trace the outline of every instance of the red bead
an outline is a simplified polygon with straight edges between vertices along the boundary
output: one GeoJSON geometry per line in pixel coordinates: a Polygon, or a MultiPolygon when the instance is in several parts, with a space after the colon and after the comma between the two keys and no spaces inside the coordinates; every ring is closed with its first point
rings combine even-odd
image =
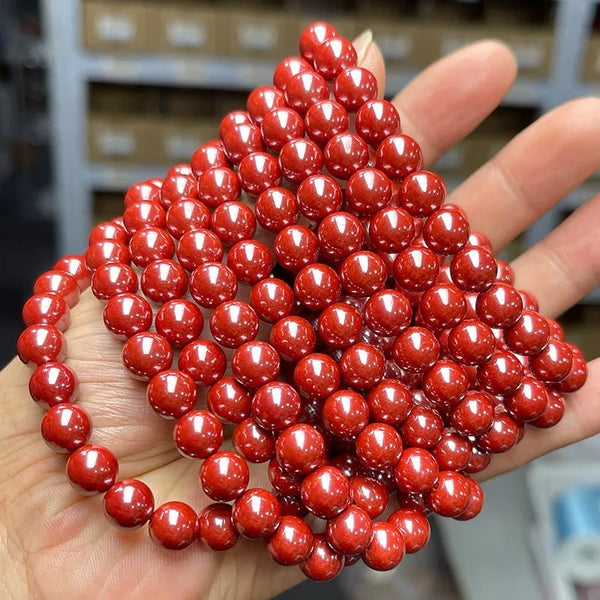
{"type": "Polygon", "coordinates": [[[252,388],[257,388],[264,384],[274,380],[278,375],[280,367],[279,355],[271,345],[262,341],[252,341],[244,344],[237,349],[234,354],[231,361],[231,368],[234,376],[238,382],[247,387],[252,388]]]}
{"type": "Polygon", "coordinates": [[[250,416],[251,408],[251,396],[249,391],[231,377],[227,377],[221,379],[212,385],[207,394],[207,405],[209,410],[225,422],[234,423],[238,423],[250,416]]]}
{"type": "Polygon", "coordinates": [[[439,356],[440,348],[438,340],[429,330],[419,327],[410,327],[399,335],[394,344],[393,351],[393,356],[396,363],[403,369],[412,373],[418,373],[426,371],[435,363],[439,356]]]}
{"type": "Polygon", "coordinates": [[[240,110],[236,110],[228,113],[222,119],[219,126],[219,135],[222,140],[228,131],[237,125],[244,124],[252,124],[252,121],[248,112],[240,110]]]}
{"type": "Polygon", "coordinates": [[[264,278],[269,276],[273,268],[273,260],[269,249],[261,242],[254,240],[245,240],[235,244],[228,253],[227,264],[239,280],[250,284],[254,284],[264,278]]]}
{"type": "Polygon", "coordinates": [[[313,543],[313,535],[309,526],[297,516],[290,515],[282,516],[276,532],[268,539],[267,548],[274,561],[279,564],[289,566],[298,564],[304,561],[309,555],[311,551],[313,543]]]}
{"type": "Polygon", "coordinates": [[[316,235],[309,229],[303,226],[297,225],[293,225],[287,227],[278,233],[274,241],[273,250],[278,262],[285,268],[295,272],[312,263],[316,262],[318,258],[319,246],[316,235]]]}
{"type": "Polygon", "coordinates": [[[582,387],[587,378],[587,363],[583,354],[575,345],[567,343],[572,353],[572,365],[569,372],[565,378],[559,383],[558,387],[561,392],[569,393],[576,391],[582,387]]]}
{"type": "Polygon", "coordinates": [[[221,204],[214,210],[212,218],[212,231],[218,236],[222,243],[228,245],[232,245],[240,241],[250,239],[254,236],[256,229],[256,222],[254,214],[250,208],[241,202],[234,201],[221,204]]]}
{"type": "Polygon", "coordinates": [[[135,377],[139,379],[150,379],[162,371],[170,368],[173,357],[173,353],[170,345],[166,338],[157,333],[149,332],[141,332],[134,335],[128,339],[123,347],[123,361],[125,366],[130,372],[135,377]]]}
{"type": "Polygon", "coordinates": [[[220,451],[212,455],[203,461],[199,473],[202,489],[213,501],[228,502],[234,500],[242,495],[246,489],[249,481],[249,472],[248,467],[244,459],[235,453],[228,451],[220,451]]]}
{"type": "Polygon", "coordinates": [[[477,444],[482,451],[492,453],[500,453],[508,451],[516,444],[519,433],[519,428],[516,422],[506,413],[500,413],[494,417],[491,428],[477,439],[477,444]]]}
{"type": "Polygon", "coordinates": [[[316,22],[307,26],[303,31],[300,37],[299,47],[303,57],[309,61],[313,60],[316,49],[324,42],[334,37],[338,36],[337,30],[332,26],[324,22],[316,22]]]}
{"type": "Polygon", "coordinates": [[[256,219],[261,226],[268,231],[278,233],[286,227],[294,224],[298,221],[299,215],[296,197],[293,193],[284,188],[274,187],[263,192],[256,201],[255,206],[255,211],[256,219]]]}
{"type": "Polygon", "coordinates": [[[370,390],[367,400],[372,421],[384,423],[391,425],[397,425],[403,422],[407,417],[412,406],[412,396],[409,389],[402,382],[392,379],[387,379],[382,381],[370,390]]]}
{"type": "Polygon", "coordinates": [[[308,398],[321,400],[326,398],[336,391],[339,386],[341,374],[337,364],[331,357],[324,354],[319,353],[315,353],[304,356],[297,364],[294,370],[293,378],[298,391],[304,396],[308,398]]]}
{"type": "Polygon", "coordinates": [[[445,186],[442,179],[437,175],[428,171],[418,171],[409,175],[403,180],[400,190],[400,201],[403,208],[415,217],[427,217],[432,214],[442,206],[446,193],[445,186]]]}
{"type": "Polygon", "coordinates": [[[363,319],[358,309],[346,303],[339,302],[329,306],[322,311],[318,318],[317,325],[319,337],[324,343],[333,348],[338,349],[343,349],[359,341],[363,326],[363,319]]]}
{"type": "Polygon", "coordinates": [[[176,298],[181,298],[186,293],[187,289],[188,277],[183,267],[178,262],[171,260],[165,259],[155,261],[146,266],[142,273],[140,280],[140,286],[144,294],[152,301],[158,303],[163,303],[176,298]]]}
{"type": "Polygon", "coordinates": [[[453,280],[458,287],[464,291],[475,292],[482,292],[490,288],[496,277],[497,271],[497,266],[496,261],[491,251],[481,247],[465,247],[456,254],[452,260],[450,269],[453,280]]]}
{"type": "Polygon", "coordinates": [[[295,111],[289,108],[284,107],[273,109],[264,116],[261,125],[262,138],[266,147],[274,152],[279,152],[286,143],[294,139],[304,137],[304,122],[301,116],[295,111]]]}
{"type": "Polygon", "coordinates": [[[308,321],[300,317],[291,316],[280,320],[276,323],[271,330],[270,337],[270,342],[283,360],[292,361],[297,361],[311,353],[315,347],[316,341],[316,335],[314,330],[308,321]]]}
{"type": "Polygon", "coordinates": [[[482,511],[484,500],[484,494],[480,485],[471,478],[466,478],[470,489],[469,502],[464,512],[455,519],[461,521],[466,521],[474,518],[482,511]]]}
{"type": "Polygon", "coordinates": [[[254,463],[263,463],[273,458],[275,449],[273,435],[258,425],[256,421],[252,418],[247,418],[238,424],[234,430],[232,436],[232,443],[237,452],[248,461],[254,463]]]}
{"type": "Polygon", "coordinates": [[[292,495],[300,495],[300,490],[301,478],[288,474],[279,464],[274,457],[269,463],[268,468],[268,474],[269,480],[274,489],[281,494],[292,495]]]}
{"type": "Polygon", "coordinates": [[[61,403],[71,403],[76,400],[78,389],[78,382],[75,374],[67,365],[57,362],[47,362],[35,368],[29,380],[29,391],[31,396],[34,401],[44,408],[50,408],[61,403]]]}
{"type": "Polygon", "coordinates": [[[497,279],[499,281],[510,285],[514,285],[514,273],[512,268],[509,263],[501,259],[497,259],[498,268],[497,279]]]}
{"type": "Polygon", "coordinates": [[[518,290],[522,300],[524,309],[539,312],[539,304],[537,300],[533,295],[528,292],[524,290],[518,290]]]}
{"type": "MultiPolygon", "coordinates": [[[[78,281],[75,277],[65,272],[58,270],[52,270],[44,273],[38,277],[34,284],[33,291],[34,295],[43,294],[55,294],[62,297],[70,309],[79,302],[80,292],[78,281]]],[[[101,245],[105,242],[98,242],[101,245]]],[[[109,240],[108,244],[113,244],[109,240]]]]}
{"type": "Polygon", "coordinates": [[[182,266],[189,271],[193,270],[203,263],[208,262],[220,262],[223,256],[223,247],[221,242],[215,233],[206,229],[196,229],[185,233],[180,239],[177,248],[177,257],[182,266]]]}
{"type": "Polygon", "coordinates": [[[470,365],[479,365],[488,361],[494,352],[495,346],[495,339],[492,330],[482,322],[475,319],[467,319],[458,324],[451,330],[448,341],[448,348],[451,355],[454,359],[463,364],[470,365]]]}
{"type": "Polygon", "coordinates": [[[467,465],[471,456],[472,446],[469,440],[450,430],[448,430],[443,433],[441,438],[437,445],[433,448],[432,453],[438,463],[440,470],[445,470],[462,471],[467,465]]]}
{"type": "Polygon", "coordinates": [[[151,327],[153,313],[149,304],[143,297],[133,294],[121,294],[110,299],[106,305],[103,312],[103,319],[106,326],[111,332],[121,338],[128,338],[136,334],[147,330],[151,327]]]}
{"type": "Polygon", "coordinates": [[[241,186],[243,190],[252,195],[257,196],[268,189],[280,185],[281,179],[277,159],[265,152],[253,152],[242,159],[239,165],[237,174],[241,186]]]}
{"type": "Polygon", "coordinates": [[[437,514],[447,517],[457,517],[465,511],[468,505],[470,496],[470,486],[466,477],[453,471],[443,471],[439,474],[437,487],[428,495],[428,503],[432,510],[437,514]]]}
{"type": "Polygon", "coordinates": [[[487,453],[482,451],[475,447],[474,447],[468,464],[464,471],[465,473],[469,473],[471,474],[480,472],[484,470],[489,464],[491,460],[491,456],[487,453]]]}
{"type": "Polygon", "coordinates": [[[136,274],[130,266],[119,263],[107,263],[100,266],[92,275],[91,284],[92,291],[95,297],[101,300],[107,300],[119,294],[126,293],[135,293],[138,288],[138,279],[136,274]]]}
{"type": "Polygon", "coordinates": [[[367,102],[374,99],[377,95],[378,88],[375,76],[370,72],[365,69],[358,67],[350,67],[339,73],[335,80],[334,89],[334,94],[339,103],[350,112],[356,112],[367,102]]]}
{"type": "Polygon", "coordinates": [[[384,252],[399,252],[407,248],[414,238],[415,232],[414,220],[404,209],[397,207],[383,208],[371,218],[369,230],[369,237],[374,246],[378,249],[384,252]]]}
{"type": "Polygon", "coordinates": [[[320,518],[331,519],[344,510],[350,501],[348,480],[339,469],[329,466],[325,466],[317,469],[305,477],[301,486],[301,498],[303,503],[310,512],[320,518]]]}
{"type": "Polygon", "coordinates": [[[222,503],[214,503],[203,509],[198,518],[199,538],[213,550],[222,551],[227,550],[235,546],[239,537],[239,533],[233,524],[232,519],[232,506],[222,503]]]}
{"type": "Polygon", "coordinates": [[[355,66],[357,61],[357,54],[351,42],[343,38],[335,36],[325,40],[323,43],[314,49],[314,62],[315,68],[324,78],[329,80],[333,79],[346,69],[355,66]]]}
{"type": "Polygon", "coordinates": [[[423,229],[423,238],[429,248],[439,254],[446,255],[450,255],[454,254],[464,247],[467,243],[469,238],[470,230],[469,224],[465,216],[460,212],[447,207],[442,207],[430,215],[425,222],[423,229]]]}
{"type": "Polygon", "coordinates": [[[300,563],[300,567],[303,573],[310,579],[317,581],[325,581],[330,580],[337,576],[342,570],[344,563],[344,559],[343,555],[335,551],[328,543],[324,534],[318,533],[314,535],[312,550],[307,559],[300,563]]]}
{"type": "Polygon", "coordinates": [[[504,405],[512,418],[520,422],[533,421],[542,415],[547,407],[548,399],[545,386],[536,379],[529,377],[524,377],[520,386],[515,392],[504,400],[504,405]]]}
{"type": "Polygon", "coordinates": [[[224,434],[222,425],[215,415],[204,410],[193,410],[180,417],[177,421],[174,428],[174,438],[176,447],[182,455],[191,458],[205,458],[215,453],[220,447],[223,441],[224,434]]]}
{"type": "Polygon", "coordinates": [[[86,412],[76,405],[63,402],[53,406],[45,413],[41,423],[41,432],[42,436],[48,445],[53,449],[60,452],[72,452],[87,443],[91,432],[91,425],[90,420],[86,412]]]}
{"type": "Polygon", "coordinates": [[[272,278],[266,278],[254,285],[250,294],[250,303],[261,319],[267,322],[275,322],[289,315],[292,311],[294,303],[294,296],[292,290],[289,285],[280,279],[272,278]]]}
{"type": "Polygon", "coordinates": [[[509,348],[515,353],[527,355],[534,355],[542,351],[548,342],[550,333],[549,327],[547,321],[538,313],[531,310],[523,310],[520,317],[515,324],[505,330],[504,335],[504,340],[509,348]]]}
{"type": "Polygon", "coordinates": [[[429,522],[423,513],[417,510],[411,509],[399,509],[390,515],[389,522],[399,530],[405,542],[406,553],[409,554],[415,553],[425,547],[429,540],[431,530],[429,522]]]}
{"type": "Polygon", "coordinates": [[[278,501],[275,496],[266,490],[256,488],[247,490],[241,497],[237,499],[233,507],[232,514],[232,520],[235,526],[242,535],[251,539],[268,538],[275,533],[281,519],[281,512],[278,501]]]}
{"type": "Polygon", "coordinates": [[[125,210],[123,214],[123,221],[129,235],[133,235],[137,231],[147,228],[157,228],[161,229],[165,227],[166,223],[166,214],[164,209],[156,202],[142,201],[131,203],[125,210]]]}
{"type": "Polygon", "coordinates": [[[178,550],[186,548],[196,540],[198,536],[198,525],[196,512],[187,504],[182,502],[173,501],[164,503],[155,510],[150,520],[149,527],[149,533],[152,540],[158,545],[171,550],[178,550]]]}
{"type": "MultiPolygon", "coordinates": [[[[391,197],[392,182],[379,170],[371,168],[364,168],[354,173],[349,179],[347,183],[345,198],[350,208],[359,216],[368,216],[372,215],[389,204],[391,197]]],[[[403,210],[399,212],[405,214],[403,210]]],[[[392,217],[396,214],[392,212],[392,217]]]]}
{"type": "Polygon", "coordinates": [[[550,383],[558,383],[567,377],[571,369],[573,362],[573,354],[570,347],[566,342],[550,339],[547,344],[541,352],[530,358],[529,363],[529,367],[533,375],[543,382],[550,383]]]}
{"type": "Polygon", "coordinates": [[[258,316],[254,310],[248,303],[240,301],[228,301],[219,305],[214,309],[210,319],[210,330],[213,337],[220,345],[229,348],[236,348],[249,341],[253,340],[257,336],[259,325],[258,316]]]}
{"type": "Polygon", "coordinates": [[[457,431],[466,436],[478,436],[488,431],[491,427],[494,417],[494,403],[490,397],[479,391],[469,391],[462,400],[453,407],[449,417],[449,422],[457,431]]]}
{"type": "Polygon", "coordinates": [[[319,263],[315,263],[302,268],[295,278],[294,285],[294,293],[297,300],[304,306],[310,310],[322,310],[335,302],[339,299],[341,291],[341,285],[339,276],[331,267],[319,263]]]}
{"type": "Polygon", "coordinates": [[[397,566],[403,559],[405,552],[405,543],[402,535],[398,529],[393,525],[385,521],[373,523],[373,535],[370,543],[362,555],[363,561],[372,569],[379,571],[385,571],[390,570],[397,566]]]}
{"type": "Polygon", "coordinates": [[[417,494],[428,492],[432,490],[437,480],[439,471],[437,462],[433,455],[426,450],[414,447],[412,448],[406,448],[402,453],[399,460],[395,466],[394,473],[395,482],[399,490],[406,493],[417,494]]]}
{"type": "Polygon", "coordinates": [[[183,346],[199,337],[203,327],[203,319],[202,314],[197,306],[191,301],[180,299],[175,299],[167,302],[157,311],[155,324],[157,332],[164,336],[171,344],[178,346],[183,346]]]}
{"type": "Polygon", "coordinates": [[[197,390],[193,379],[181,371],[175,370],[166,370],[154,376],[148,384],[146,392],[148,402],[155,412],[163,416],[169,418],[179,418],[191,411],[195,404],[197,399],[197,390]]]}
{"type": "Polygon", "coordinates": [[[289,474],[308,474],[323,464],[325,460],[325,443],[323,437],[313,426],[304,423],[293,425],[282,431],[275,443],[275,454],[278,462],[289,474]]]}
{"type": "Polygon", "coordinates": [[[199,339],[185,346],[179,355],[178,364],[179,369],[186,373],[200,386],[207,386],[211,385],[223,377],[225,370],[227,361],[225,355],[218,345],[211,341],[207,340],[199,339]]]}
{"type": "Polygon", "coordinates": [[[148,182],[141,182],[130,187],[125,194],[124,203],[126,207],[133,202],[144,200],[160,203],[160,187],[148,182]]]}
{"type": "Polygon", "coordinates": [[[369,408],[364,398],[357,392],[350,390],[338,390],[328,397],[322,408],[322,416],[323,422],[328,431],[338,438],[349,438],[354,437],[360,433],[367,425],[369,421],[369,408]]]}
{"type": "Polygon", "coordinates": [[[118,461],[108,449],[97,445],[84,445],[75,450],[69,457],[66,469],[70,482],[79,492],[91,494],[105,492],[113,485],[116,479],[118,468],[118,461]]]}
{"type": "Polygon", "coordinates": [[[202,145],[194,151],[190,161],[192,171],[197,178],[199,178],[203,172],[212,167],[219,166],[228,166],[228,162],[221,142],[212,141],[202,145]]]}
{"type": "Polygon", "coordinates": [[[149,228],[139,230],[133,235],[129,244],[129,249],[132,261],[136,266],[145,267],[153,261],[172,258],[175,251],[175,246],[170,236],[166,231],[156,228],[149,228]]]}
{"type": "Polygon", "coordinates": [[[327,175],[321,174],[316,174],[310,176],[303,181],[298,188],[297,193],[297,200],[299,209],[305,217],[314,221],[320,221],[330,214],[339,210],[342,205],[343,197],[341,189],[334,179],[327,175]]]}
{"type": "Polygon", "coordinates": [[[20,359],[23,363],[32,366],[38,366],[50,362],[63,362],[66,357],[67,342],[61,331],[55,327],[50,325],[31,325],[24,330],[19,337],[17,343],[17,352],[20,359]]]}
{"type": "Polygon", "coordinates": [[[377,469],[389,469],[394,467],[398,461],[402,452],[402,439],[396,430],[392,427],[386,424],[380,423],[372,423],[365,428],[359,435],[356,441],[356,452],[358,457],[362,464],[368,468],[377,469]]]}
{"type": "Polygon", "coordinates": [[[317,232],[320,250],[331,259],[342,259],[361,248],[364,240],[364,229],[359,219],[351,214],[344,212],[335,212],[324,218],[319,225],[317,232]]]}
{"type": "MultiPolygon", "coordinates": [[[[101,265],[108,262],[118,262],[127,264],[130,259],[129,251],[126,245],[112,240],[103,240],[90,245],[88,249],[85,253],[85,260],[87,268],[91,271],[95,270],[101,265]]],[[[76,302],[74,301],[71,302],[61,293],[71,308],[76,302]]],[[[50,291],[48,290],[39,290],[34,286],[34,292],[38,293],[41,291],[50,291]]],[[[79,291],[76,284],[73,286],[79,291]]],[[[63,277],[66,277],[66,274],[62,273],[63,277]]]]}
{"type": "Polygon", "coordinates": [[[76,282],[81,292],[90,284],[90,274],[87,268],[83,257],[76,255],[68,255],[58,260],[54,267],[54,271],[64,272],[72,277],[76,282]]]}
{"type": "Polygon", "coordinates": [[[384,486],[379,482],[374,479],[360,475],[350,478],[350,489],[351,499],[354,504],[363,510],[373,519],[381,515],[384,511],[388,502],[388,494],[384,486]]]}
{"type": "Polygon", "coordinates": [[[359,388],[371,388],[375,385],[380,382],[383,377],[385,368],[385,358],[382,352],[373,345],[364,342],[360,342],[345,350],[340,360],[340,368],[344,379],[349,385],[359,388]]]}
{"type": "Polygon", "coordinates": [[[285,91],[285,88],[290,79],[295,75],[303,71],[312,71],[312,67],[307,61],[300,57],[292,56],[281,61],[275,69],[273,77],[273,81],[276,87],[285,91]]]}
{"type": "Polygon", "coordinates": [[[347,111],[337,102],[330,99],[326,99],[313,104],[308,109],[305,116],[305,121],[306,132],[313,141],[323,147],[334,135],[347,131],[349,126],[349,119],[347,111]]]}
{"type": "Polygon", "coordinates": [[[367,143],[375,147],[379,145],[387,137],[396,133],[400,126],[400,119],[397,110],[393,104],[383,99],[371,99],[361,106],[356,115],[356,131],[367,143]]]}
{"type": "Polygon", "coordinates": [[[323,153],[323,157],[325,165],[331,174],[336,177],[343,179],[349,179],[352,174],[365,167],[369,160],[369,150],[367,145],[360,137],[355,134],[349,133],[340,133],[333,136],[327,143],[323,153]]]}
{"type": "Polygon", "coordinates": [[[285,88],[285,96],[288,107],[298,112],[299,114],[304,115],[310,107],[318,101],[327,99],[329,96],[329,89],[326,81],[320,74],[313,71],[301,71],[287,80],[285,88]]]}
{"type": "Polygon", "coordinates": [[[520,384],[522,379],[523,369],[522,364],[512,352],[506,351],[496,351],[489,360],[489,361],[478,368],[478,380],[483,389],[494,395],[506,395],[515,391],[520,384]]]}
{"type": "Polygon", "coordinates": [[[53,326],[63,332],[70,326],[70,310],[66,302],[61,296],[51,293],[46,293],[42,294],[37,294],[28,299],[23,308],[22,313],[22,317],[23,321],[26,326],[41,324],[53,326]]]}
{"type": "Polygon", "coordinates": [[[422,155],[420,147],[411,137],[405,135],[397,134],[389,136],[381,142],[377,150],[376,157],[376,166],[394,181],[401,181],[420,169],[422,164],[422,155]]]}
{"type": "Polygon", "coordinates": [[[303,138],[298,138],[288,142],[282,147],[279,157],[279,165],[282,175],[290,182],[299,184],[308,177],[320,172],[323,162],[323,156],[318,146],[310,140],[303,138]]]}
{"type": "MultiPolygon", "coordinates": [[[[129,240],[129,236],[125,228],[112,222],[108,221],[99,224],[94,227],[90,233],[88,240],[89,246],[95,242],[110,239],[118,241],[124,244],[127,244],[129,240]]],[[[127,195],[126,197],[126,206],[127,204],[127,195]]],[[[157,188],[153,188],[153,189],[158,191],[157,188]]]]}
{"type": "Polygon", "coordinates": [[[435,330],[439,330],[457,326],[461,322],[465,315],[467,310],[467,305],[464,294],[455,286],[449,283],[441,283],[425,291],[421,299],[419,307],[422,320],[430,327],[435,330]]]}
{"type": "Polygon", "coordinates": [[[373,524],[371,518],[366,511],[356,506],[349,506],[343,512],[333,519],[327,524],[326,533],[327,539],[331,546],[341,554],[353,556],[362,553],[367,547],[371,540],[373,529],[373,524]]]}
{"type": "Polygon", "coordinates": [[[222,139],[226,155],[231,162],[237,164],[246,156],[252,152],[263,152],[263,146],[260,128],[256,125],[249,123],[241,123],[232,126],[226,131],[222,139]]]}
{"type": "Polygon", "coordinates": [[[285,107],[285,96],[280,90],[271,86],[261,86],[254,89],[249,95],[247,101],[247,109],[251,118],[255,123],[260,124],[264,118],[272,109],[285,107]]]}
{"type": "Polygon", "coordinates": [[[407,290],[414,292],[423,291],[431,287],[437,279],[439,272],[439,264],[436,256],[430,249],[423,247],[411,247],[402,251],[395,260],[393,268],[396,281],[399,285],[407,290]]]}
{"type": "Polygon", "coordinates": [[[271,382],[260,387],[255,393],[252,400],[252,414],[259,425],[267,430],[278,431],[296,423],[301,411],[301,403],[299,394],[293,387],[286,383],[280,382],[271,382]]]}
{"type": "Polygon", "coordinates": [[[379,291],[384,285],[387,278],[387,269],[383,260],[377,255],[369,251],[357,251],[346,258],[340,268],[340,275],[344,292],[352,296],[359,297],[368,297],[379,291]]]}
{"type": "Polygon", "coordinates": [[[201,306],[205,308],[214,308],[223,302],[234,299],[237,293],[238,286],[237,279],[233,271],[225,265],[219,262],[205,262],[197,267],[192,273],[189,280],[189,288],[192,298],[201,306]]]}
{"type": "MultiPolygon", "coordinates": [[[[224,166],[219,166],[210,168],[202,173],[198,180],[198,194],[199,198],[207,207],[214,208],[225,202],[238,200],[240,193],[240,187],[237,175],[232,169],[224,166]]],[[[206,227],[209,225],[205,224],[200,227],[206,227]]]]}
{"type": "Polygon", "coordinates": [[[152,516],[154,509],[154,497],[149,487],[140,480],[132,479],[126,479],[115,483],[105,494],[103,501],[105,514],[119,527],[130,529],[136,529],[148,522],[152,516]]]}
{"type": "Polygon", "coordinates": [[[440,440],[444,425],[441,417],[436,411],[420,406],[414,406],[409,415],[400,428],[401,435],[406,446],[412,446],[429,449],[434,447],[440,440]]]}
{"type": "Polygon", "coordinates": [[[506,328],[512,326],[520,317],[523,306],[522,300],[516,289],[510,285],[503,283],[495,283],[486,291],[478,295],[476,306],[477,315],[481,321],[494,328],[506,328]]]}
{"type": "Polygon", "coordinates": [[[168,172],[161,187],[161,196],[160,203],[164,209],[168,209],[171,204],[183,198],[197,198],[196,179],[192,174],[190,165],[177,165],[168,172]]]}
{"type": "Polygon", "coordinates": [[[529,424],[539,428],[548,428],[553,426],[560,422],[564,414],[565,408],[564,396],[555,390],[551,390],[547,392],[548,400],[546,408],[542,414],[536,419],[529,424]]]}

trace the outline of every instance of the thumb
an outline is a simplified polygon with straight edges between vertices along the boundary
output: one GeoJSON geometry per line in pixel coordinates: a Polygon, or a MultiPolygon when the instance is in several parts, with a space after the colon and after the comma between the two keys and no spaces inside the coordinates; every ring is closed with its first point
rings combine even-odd
{"type": "Polygon", "coordinates": [[[354,40],[353,44],[357,53],[359,66],[371,72],[376,78],[378,85],[378,96],[383,98],[385,90],[385,64],[380,50],[377,45],[373,40],[373,32],[368,28],[354,40]]]}

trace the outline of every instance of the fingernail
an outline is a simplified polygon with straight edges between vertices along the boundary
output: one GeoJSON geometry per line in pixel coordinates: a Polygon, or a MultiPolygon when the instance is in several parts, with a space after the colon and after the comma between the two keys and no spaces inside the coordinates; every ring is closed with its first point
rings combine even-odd
{"type": "Polygon", "coordinates": [[[373,40],[373,33],[371,29],[365,29],[353,42],[353,44],[357,53],[357,64],[361,64],[365,57],[368,49],[373,40]]]}

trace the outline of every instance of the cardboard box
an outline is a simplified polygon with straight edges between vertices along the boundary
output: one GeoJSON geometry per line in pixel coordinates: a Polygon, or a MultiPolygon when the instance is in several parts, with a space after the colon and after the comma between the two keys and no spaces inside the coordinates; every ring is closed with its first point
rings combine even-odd
{"type": "Polygon", "coordinates": [[[87,0],[83,6],[84,32],[84,45],[89,49],[97,51],[114,51],[141,52],[148,51],[151,38],[148,17],[147,3],[140,1],[124,1],[120,2],[110,1],[87,0]]]}
{"type": "Polygon", "coordinates": [[[214,90],[210,90],[183,88],[168,88],[163,91],[163,108],[168,116],[181,118],[188,117],[197,119],[200,118],[204,119],[211,118],[215,111],[216,99],[214,90]]]}
{"type": "Polygon", "coordinates": [[[585,56],[583,74],[583,79],[586,81],[596,82],[600,80],[600,36],[595,35],[590,37],[587,46],[585,56]]]}
{"type": "Polygon", "coordinates": [[[152,161],[152,146],[151,123],[147,117],[99,115],[91,114],[88,120],[88,157],[91,162],[109,162],[146,163],[152,161]]]}
{"type": "Polygon", "coordinates": [[[92,113],[114,114],[118,115],[131,114],[158,114],[161,103],[161,90],[153,87],[103,83],[89,83],[89,107],[92,113]]]}
{"type": "Polygon", "coordinates": [[[152,154],[150,162],[170,165],[182,162],[189,162],[194,151],[202,144],[218,137],[218,124],[213,121],[179,118],[170,118],[152,124],[151,128],[153,145],[152,154]]]}
{"type": "Polygon", "coordinates": [[[208,8],[191,5],[171,6],[152,6],[150,13],[150,19],[154,21],[153,29],[158,33],[158,51],[169,53],[179,53],[209,55],[215,55],[217,46],[217,11],[208,8]]]}

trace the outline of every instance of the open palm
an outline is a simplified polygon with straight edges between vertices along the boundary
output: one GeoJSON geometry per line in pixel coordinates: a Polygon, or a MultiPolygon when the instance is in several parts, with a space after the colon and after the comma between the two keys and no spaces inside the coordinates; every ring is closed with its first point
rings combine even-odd
{"type": "MultiPolygon", "coordinates": [[[[112,526],[102,514],[101,497],[83,497],[71,488],[64,473],[65,459],[46,447],[39,434],[40,411],[27,396],[28,369],[15,360],[0,375],[1,418],[0,423],[0,537],[7,543],[4,570],[6,597],[83,598],[191,598],[240,599],[269,597],[301,580],[300,569],[276,566],[259,544],[243,540],[231,551],[219,554],[195,544],[183,552],[164,551],[150,541],[145,530],[123,533],[112,526]]],[[[466,209],[473,229],[487,233],[497,251],[600,167],[600,99],[580,99],[553,110],[510,142],[497,156],[466,180],[448,199],[466,209]]],[[[67,333],[69,363],[80,378],[79,402],[93,418],[93,442],[109,447],[120,460],[119,478],[138,477],[150,485],[158,503],[178,499],[199,508],[209,502],[198,485],[198,463],[179,456],[172,441],[172,423],[159,418],[146,403],[144,386],[127,376],[121,361],[121,344],[106,333],[101,319],[102,305],[88,291],[72,314],[72,325],[67,333]]],[[[410,83],[393,101],[401,114],[403,132],[415,138],[421,145],[426,167],[476,127],[499,103],[515,79],[516,70],[513,57],[502,44],[482,41],[439,61],[410,83]]],[[[575,303],[600,282],[600,233],[594,224],[600,222],[600,198],[593,198],[543,241],[513,262],[517,285],[536,294],[543,314],[554,317],[575,303]]],[[[589,381],[581,391],[570,396],[564,420],[552,431],[532,430],[514,450],[495,458],[484,474],[488,477],[512,469],[542,454],[600,431],[600,362],[591,362],[589,381]]],[[[359,53],[363,65],[377,75],[381,90],[384,86],[384,63],[375,44],[362,36],[359,53]]],[[[252,470],[251,485],[267,486],[265,465],[257,465],[252,470]]]]}

